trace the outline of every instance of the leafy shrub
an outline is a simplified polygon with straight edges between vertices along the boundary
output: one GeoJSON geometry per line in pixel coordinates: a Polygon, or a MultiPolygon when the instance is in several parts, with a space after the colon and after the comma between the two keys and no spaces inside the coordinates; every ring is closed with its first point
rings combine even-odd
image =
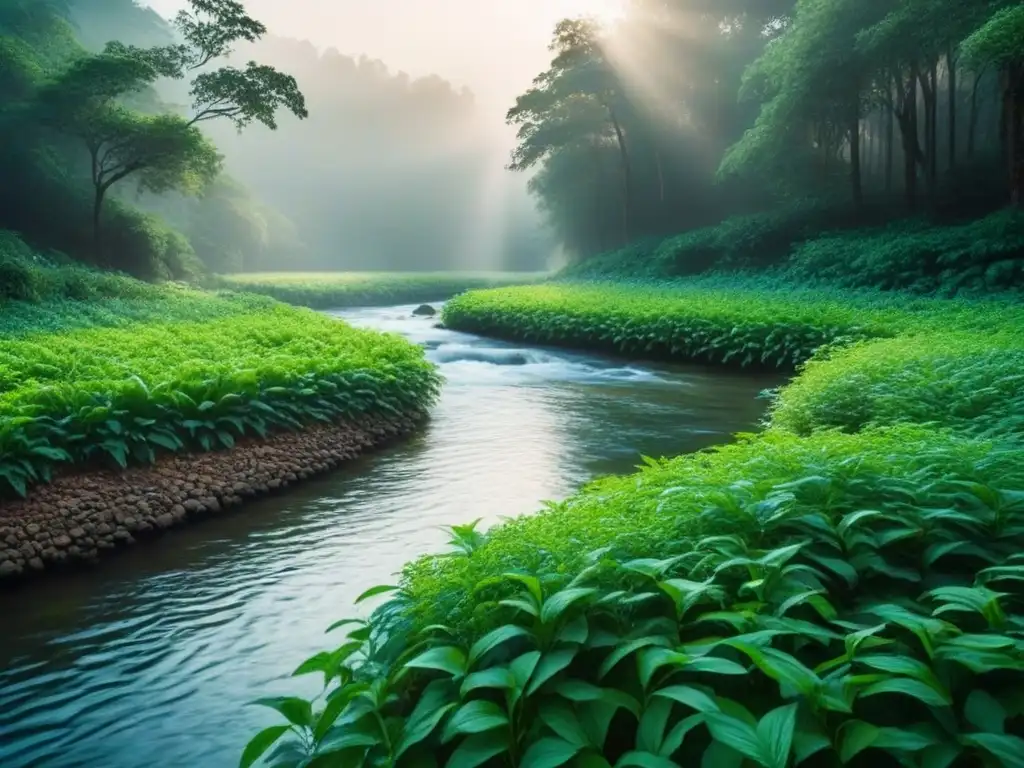
{"type": "Polygon", "coordinates": [[[867,342],[817,356],[804,366],[799,376],[781,391],[772,408],[772,424],[804,436],[818,429],[836,428],[854,432],[869,425],[905,423],[931,424],[968,433],[997,435],[1024,434],[1024,338],[1010,334],[1001,336],[972,334],[938,333],[867,342]]]}
{"type": "Polygon", "coordinates": [[[952,294],[962,291],[994,291],[1020,287],[1024,282],[1024,212],[1007,210],[963,225],[943,227],[929,226],[922,222],[902,222],[884,229],[862,230],[810,240],[797,247],[788,266],[790,274],[798,281],[818,280],[848,287],[872,287],[952,294]]]}
{"type": "Polygon", "coordinates": [[[394,273],[341,272],[337,273],[254,273],[222,276],[213,281],[211,285],[265,295],[290,304],[317,309],[330,309],[372,305],[442,301],[464,291],[502,285],[536,282],[544,276],[537,273],[446,273],[394,273]]]}
{"type": "Polygon", "coordinates": [[[762,365],[786,370],[806,360],[822,345],[893,336],[916,330],[959,328],[982,330],[998,329],[1017,322],[1024,328],[1024,309],[1010,302],[956,301],[906,297],[890,294],[821,289],[810,290],[787,288],[771,281],[707,279],[668,284],[558,283],[474,292],[458,296],[446,305],[442,318],[450,328],[516,340],[573,346],[639,357],[762,365]]]}
{"type": "MultiPolygon", "coordinates": [[[[984,443],[911,427],[851,435],[823,434],[804,439],[772,433],[717,451],[653,464],[635,477],[605,480],[538,516],[505,524],[458,555],[423,559],[407,571],[401,591],[365,622],[356,620],[344,643],[303,663],[294,674],[323,674],[324,692],[316,702],[294,697],[262,700],[287,720],[254,736],[241,760],[248,767],[276,744],[273,765],[405,766],[438,765],[466,768],[482,765],[559,766],[788,765],[1019,765],[1024,733],[1024,609],[1024,492],[1024,453],[1017,444],[984,443]]],[[[395,589],[380,586],[363,597],[395,589]]]]}
{"type": "Polygon", "coordinates": [[[55,464],[112,459],[121,467],[132,461],[151,461],[159,450],[230,448],[239,435],[302,427],[304,423],[369,413],[417,416],[433,401],[439,383],[433,367],[425,361],[421,349],[395,336],[356,329],[311,312],[273,305],[254,315],[230,306],[212,308],[225,316],[203,322],[148,322],[125,328],[81,328],[64,333],[15,335],[0,341],[0,478],[8,488],[22,494],[31,483],[47,480],[55,464]]]}

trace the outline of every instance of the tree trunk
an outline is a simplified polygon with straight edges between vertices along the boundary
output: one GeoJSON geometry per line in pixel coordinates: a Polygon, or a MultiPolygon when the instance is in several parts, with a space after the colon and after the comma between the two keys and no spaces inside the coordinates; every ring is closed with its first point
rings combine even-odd
{"type": "Polygon", "coordinates": [[[623,240],[625,245],[630,244],[631,194],[631,163],[623,132],[614,108],[609,106],[608,111],[617,139],[622,166],[623,200],[623,240]]]}
{"type": "Polygon", "coordinates": [[[859,214],[862,208],[863,200],[861,160],[861,146],[859,104],[858,100],[852,100],[850,106],[849,125],[848,129],[850,146],[850,178],[852,197],[855,209],[859,214]]]}
{"type": "Polygon", "coordinates": [[[1006,153],[1009,176],[1011,205],[1019,208],[1024,206],[1024,65],[1011,64],[1004,73],[1005,89],[1004,101],[1006,133],[1006,153]]]}
{"type": "Polygon", "coordinates": [[[975,152],[976,139],[978,116],[978,105],[977,107],[979,87],[985,72],[980,69],[975,75],[973,83],[970,101],[970,107],[967,142],[967,153],[969,157],[973,157],[975,152]]]}
{"type": "Polygon", "coordinates": [[[933,60],[929,65],[927,70],[919,73],[923,109],[924,125],[922,166],[929,195],[934,199],[937,173],[937,95],[936,91],[937,73],[937,61],[933,60]]]}
{"type": "Polygon", "coordinates": [[[102,239],[101,216],[106,189],[104,185],[96,185],[94,194],[93,213],[92,219],[93,229],[93,257],[94,261],[97,266],[105,266],[105,261],[102,249],[102,239]]]}
{"type": "Polygon", "coordinates": [[[895,122],[894,117],[895,104],[893,102],[893,92],[891,83],[888,89],[888,107],[886,117],[885,158],[885,189],[887,193],[892,192],[893,170],[893,151],[895,138],[894,133],[895,122]]]}
{"type": "Polygon", "coordinates": [[[902,81],[898,78],[897,100],[898,98],[896,117],[898,121],[901,135],[904,158],[904,193],[908,212],[915,212],[917,205],[917,173],[918,165],[924,165],[918,137],[918,115],[917,92],[918,76],[916,63],[911,62],[910,69],[905,91],[902,81]]]}
{"type": "Polygon", "coordinates": [[[950,172],[955,169],[957,156],[957,101],[958,97],[957,84],[956,61],[951,43],[947,49],[946,59],[948,74],[948,163],[950,172]]]}

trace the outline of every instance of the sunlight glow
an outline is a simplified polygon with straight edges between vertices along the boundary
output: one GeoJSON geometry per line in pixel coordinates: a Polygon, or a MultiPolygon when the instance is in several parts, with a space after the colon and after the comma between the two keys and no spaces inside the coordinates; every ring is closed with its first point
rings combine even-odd
{"type": "Polygon", "coordinates": [[[591,17],[604,24],[611,23],[620,19],[624,14],[624,0],[553,0],[551,10],[560,18],[591,17]]]}

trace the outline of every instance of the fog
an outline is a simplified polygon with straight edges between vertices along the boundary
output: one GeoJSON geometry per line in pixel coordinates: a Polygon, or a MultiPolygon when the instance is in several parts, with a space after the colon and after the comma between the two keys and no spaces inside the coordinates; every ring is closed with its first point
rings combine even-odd
{"type": "MultiPolygon", "coordinates": [[[[290,0],[247,0],[247,10],[269,27],[270,35],[255,45],[238,47],[231,64],[254,58],[295,76],[308,101],[309,119],[283,118],[276,133],[255,125],[239,135],[228,125],[211,124],[207,130],[225,156],[225,169],[258,199],[290,220],[297,242],[278,236],[283,252],[242,259],[237,268],[280,269],[539,269],[547,265],[554,244],[526,190],[527,177],[504,170],[515,135],[504,123],[504,113],[551,57],[547,45],[555,21],[569,14],[606,11],[616,4],[611,0],[437,0],[290,0]]],[[[181,0],[151,0],[150,7],[169,19],[182,5],[181,0]]],[[[184,94],[166,93],[167,100],[184,99],[184,94]]]]}

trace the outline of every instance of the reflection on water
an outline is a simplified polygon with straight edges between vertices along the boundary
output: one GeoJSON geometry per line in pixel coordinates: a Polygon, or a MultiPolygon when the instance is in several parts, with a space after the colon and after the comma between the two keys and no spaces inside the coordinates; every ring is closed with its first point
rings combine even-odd
{"type": "Polygon", "coordinates": [[[754,426],[764,406],[755,395],[777,381],[692,368],[652,368],[568,353],[517,347],[435,328],[433,319],[411,318],[410,307],[341,312],[351,322],[398,332],[425,346],[446,377],[445,391],[428,428],[410,441],[272,499],[249,504],[239,513],[178,531],[107,562],[94,573],[42,583],[0,598],[0,767],[213,768],[235,765],[246,739],[275,716],[247,704],[257,697],[311,690],[315,680],[287,678],[297,664],[329,643],[322,630],[336,618],[352,613],[352,600],[367,587],[392,580],[406,560],[444,545],[443,525],[529,513],[544,499],[562,497],[594,475],[630,471],[641,455],[664,456],[705,447],[754,426]]]}

